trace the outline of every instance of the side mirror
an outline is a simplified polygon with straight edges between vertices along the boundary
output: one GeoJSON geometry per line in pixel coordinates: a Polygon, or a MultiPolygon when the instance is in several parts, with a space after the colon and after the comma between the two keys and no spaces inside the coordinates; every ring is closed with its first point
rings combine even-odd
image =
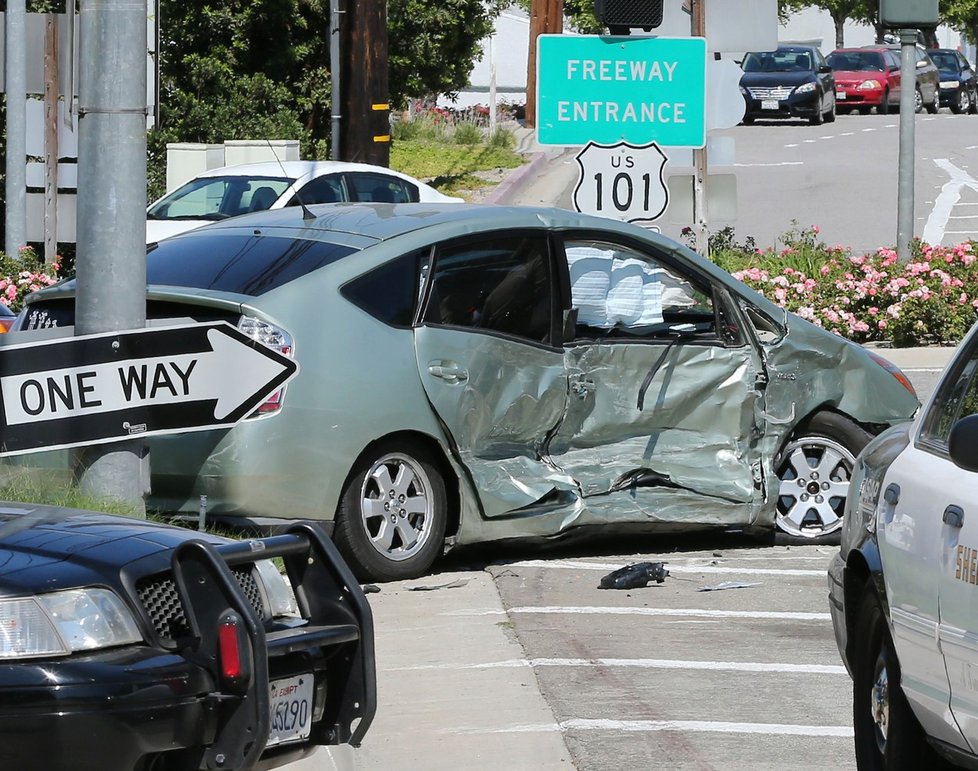
{"type": "Polygon", "coordinates": [[[921,59],[923,60],[919,60],[915,63],[917,68],[925,67],[927,63],[926,60],[921,59]]]}
{"type": "Polygon", "coordinates": [[[954,424],[949,435],[948,446],[950,458],[958,467],[970,471],[978,471],[978,413],[961,419],[954,424]]]}
{"type": "Polygon", "coordinates": [[[831,66],[827,65],[822,65],[818,67],[818,73],[830,73],[833,71],[831,66]]]}

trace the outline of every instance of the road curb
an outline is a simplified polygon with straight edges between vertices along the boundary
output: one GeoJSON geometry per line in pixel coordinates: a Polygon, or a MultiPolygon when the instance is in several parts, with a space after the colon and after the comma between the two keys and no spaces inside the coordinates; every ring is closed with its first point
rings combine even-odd
{"type": "Polygon", "coordinates": [[[487,196],[484,202],[488,204],[504,204],[508,202],[507,198],[511,191],[518,190],[526,178],[538,172],[547,162],[547,155],[541,151],[533,155],[531,160],[513,171],[487,196]]]}

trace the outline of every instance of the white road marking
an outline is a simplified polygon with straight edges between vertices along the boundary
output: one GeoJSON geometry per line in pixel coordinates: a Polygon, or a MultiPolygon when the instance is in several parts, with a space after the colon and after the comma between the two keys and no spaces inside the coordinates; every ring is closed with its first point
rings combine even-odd
{"type": "Polygon", "coordinates": [[[792,144],[787,144],[783,146],[786,148],[794,148],[799,146],[799,144],[797,143],[790,143],[792,144]]]}
{"type": "Polygon", "coordinates": [[[950,215],[948,219],[978,219],[978,214],[973,215],[950,215]]]}
{"type": "Polygon", "coordinates": [[[865,128],[861,130],[863,131],[861,132],[867,133],[876,131],[876,129],[874,128],[865,128]]]}
{"type": "MultiPolygon", "coordinates": [[[[683,565],[671,562],[664,559],[667,571],[679,573],[702,573],[752,575],[813,577],[824,578],[827,570],[797,569],[724,567],[712,565],[683,565]]],[[[623,567],[622,563],[602,563],[563,561],[530,560],[521,562],[511,563],[506,566],[511,569],[521,567],[610,571],[623,567]]]]}
{"type": "Polygon", "coordinates": [[[804,143],[816,143],[816,140],[811,139],[808,139],[804,140],[804,143]]]}
{"type": "MultiPolygon", "coordinates": [[[[842,665],[832,665],[744,662],[699,661],[644,659],[610,659],[606,658],[584,659],[559,659],[540,658],[528,660],[515,659],[511,660],[458,666],[447,668],[469,670],[522,668],[527,667],[612,667],[704,671],[718,671],[793,674],[821,674],[848,675],[847,670],[842,665]]],[[[442,670],[447,667],[444,663],[392,668],[398,671],[442,670]]]]}
{"type": "Polygon", "coordinates": [[[850,136],[854,135],[855,132],[844,132],[840,135],[843,136],[850,136]]]}
{"type": "Polygon", "coordinates": [[[648,732],[691,732],[791,736],[824,737],[852,739],[854,730],[848,726],[820,726],[787,724],[741,723],[713,721],[571,719],[551,724],[517,724],[499,728],[459,727],[442,729],[440,733],[449,734],[531,733],[579,731],[648,732]]]}
{"type": "Polygon", "coordinates": [[[746,168],[751,167],[768,167],[791,166],[800,166],[805,164],[799,161],[800,162],[783,162],[761,163],[735,163],[734,167],[742,167],[746,168]]]}
{"type": "Polygon", "coordinates": [[[978,182],[966,172],[950,163],[947,158],[934,158],[933,163],[948,173],[950,180],[944,184],[925,225],[921,238],[923,242],[936,246],[941,243],[945,235],[945,230],[953,208],[959,201],[962,189],[966,187],[978,192],[978,182]]]}
{"type": "Polygon", "coordinates": [[[901,368],[904,373],[940,373],[945,370],[942,368],[901,368]]]}
{"type": "Polygon", "coordinates": [[[695,609],[673,608],[578,606],[539,606],[537,607],[512,607],[507,610],[487,609],[465,609],[448,612],[444,615],[465,617],[515,614],[568,615],[616,615],[663,616],[768,620],[821,621],[832,620],[828,612],[784,612],[762,611],[732,611],[708,609],[695,609]]]}

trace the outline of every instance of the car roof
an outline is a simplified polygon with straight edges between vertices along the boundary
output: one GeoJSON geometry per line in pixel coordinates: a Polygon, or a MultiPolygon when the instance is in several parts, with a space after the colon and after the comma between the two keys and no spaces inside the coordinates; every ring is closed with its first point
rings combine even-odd
{"type": "MultiPolygon", "coordinates": [[[[449,203],[407,203],[401,204],[338,203],[308,206],[313,219],[305,219],[301,207],[295,207],[257,212],[221,221],[173,238],[189,237],[195,234],[260,230],[269,235],[278,230],[281,235],[296,238],[306,237],[315,240],[325,240],[330,232],[354,234],[362,238],[380,241],[428,228],[441,227],[458,235],[490,229],[515,229],[535,227],[555,227],[615,230],[631,229],[645,237],[657,236],[647,230],[603,217],[581,214],[558,208],[449,203]]],[[[662,239],[663,245],[672,244],[668,239],[662,239]]]]}
{"type": "Polygon", "coordinates": [[[197,177],[234,176],[279,177],[286,176],[295,178],[308,175],[316,175],[349,171],[367,172],[372,171],[400,177],[404,176],[388,168],[369,164],[334,161],[265,161],[216,168],[200,173],[197,177]]]}

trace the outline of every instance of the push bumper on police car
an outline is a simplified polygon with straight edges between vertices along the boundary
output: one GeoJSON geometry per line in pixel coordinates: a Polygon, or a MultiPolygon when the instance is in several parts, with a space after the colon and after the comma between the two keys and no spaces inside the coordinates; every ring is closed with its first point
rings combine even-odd
{"type": "Polygon", "coordinates": [[[0,767],[28,771],[189,771],[193,769],[272,769],[311,753],[318,745],[359,744],[372,721],[376,702],[372,617],[361,588],[318,526],[298,522],[282,535],[237,542],[164,525],[65,509],[9,504],[0,508],[0,767]]]}

